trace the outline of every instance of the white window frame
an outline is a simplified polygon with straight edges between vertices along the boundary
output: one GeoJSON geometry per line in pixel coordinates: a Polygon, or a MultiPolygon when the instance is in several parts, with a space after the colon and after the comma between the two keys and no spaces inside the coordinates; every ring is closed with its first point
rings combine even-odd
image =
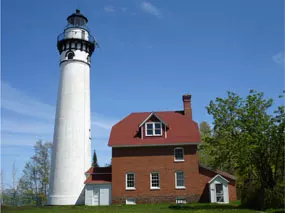
{"type": "Polygon", "coordinates": [[[174,162],[184,162],[184,148],[182,147],[176,147],[174,150],[174,162]],[[177,149],[181,149],[183,154],[183,159],[176,159],[176,150],[179,150],[177,149]]]}
{"type": "Polygon", "coordinates": [[[150,175],[150,189],[160,189],[160,173],[158,172],[151,172],[150,175]],[[153,174],[158,174],[158,182],[159,186],[158,187],[156,186],[152,186],[152,178],[153,174]]]}
{"type": "Polygon", "coordinates": [[[125,182],[126,190],[135,190],[136,188],[136,177],[134,172],[127,172],[125,178],[125,182]],[[127,179],[129,174],[133,174],[134,176],[134,187],[128,187],[127,183],[127,179]]]}
{"type": "Polygon", "coordinates": [[[162,122],[146,122],[145,125],[145,135],[148,136],[162,136],[162,122]],[[155,124],[160,124],[160,134],[155,134],[155,124]],[[153,130],[152,134],[148,134],[147,131],[147,124],[152,124],[152,132],[153,130]]]}
{"type": "Polygon", "coordinates": [[[186,188],[185,185],[185,178],[184,171],[180,170],[178,171],[176,171],[175,174],[175,188],[178,189],[185,189],[186,188]],[[180,173],[178,172],[183,172],[183,174],[184,186],[177,186],[177,173],[180,173]]]}
{"type": "Polygon", "coordinates": [[[187,202],[185,198],[183,197],[177,197],[176,200],[176,204],[186,204],[187,202]]]}
{"type": "Polygon", "coordinates": [[[126,205],[136,205],[136,198],[126,198],[126,205]]]}

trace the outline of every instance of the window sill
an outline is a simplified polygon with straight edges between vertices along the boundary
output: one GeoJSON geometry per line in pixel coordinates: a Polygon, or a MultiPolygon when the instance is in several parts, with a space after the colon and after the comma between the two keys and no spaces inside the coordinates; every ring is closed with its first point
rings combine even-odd
{"type": "Polygon", "coordinates": [[[181,190],[185,190],[187,188],[185,187],[176,187],[175,189],[181,190]]]}
{"type": "Polygon", "coordinates": [[[150,188],[150,190],[160,190],[160,186],[159,188],[150,188]]]}
{"type": "Polygon", "coordinates": [[[184,162],[184,160],[174,160],[174,162],[184,162]]]}
{"type": "Polygon", "coordinates": [[[147,137],[159,137],[163,135],[161,135],[144,135],[147,137]]]}
{"type": "Polygon", "coordinates": [[[132,191],[136,190],[136,188],[126,188],[126,191],[132,191]]]}

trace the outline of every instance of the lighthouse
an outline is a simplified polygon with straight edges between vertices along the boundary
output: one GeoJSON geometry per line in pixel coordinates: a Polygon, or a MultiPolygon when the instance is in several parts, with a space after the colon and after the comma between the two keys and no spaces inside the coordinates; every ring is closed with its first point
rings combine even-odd
{"type": "Polygon", "coordinates": [[[57,41],[57,46],[60,56],[59,64],[60,70],[60,76],[57,101],[53,141],[50,183],[48,202],[49,205],[67,205],[84,204],[84,182],[86,178],[85,173],[91,166],[91,138],[90,105],[90,76],[91,56],[95,49],[96,42],[87,27],[88,19],[78,9],[76,12],[66,18],[68,23],[64,29],[63,33],[58,36],[57,41]]]}

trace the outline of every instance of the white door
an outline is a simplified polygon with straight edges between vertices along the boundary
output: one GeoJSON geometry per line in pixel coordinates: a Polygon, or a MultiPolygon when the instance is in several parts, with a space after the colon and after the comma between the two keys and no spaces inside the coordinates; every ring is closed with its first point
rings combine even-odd
{"type": "Polygon", "coordinates": [[[107,185],[101,185],[100,188],[100,205],[109,205],[109,201],[110,193],[109,195],[110,191],[109,188],[107,185]]]}
{"type": "Polygon", "coordinates": [[[224,203],[224,197],[223,184],[221,183],[216,183],[215,186],[215,190],[216,202],[220,203],[224,203]]]}
{"type": "Polygon", "coordinates": [[[94,190],[93,188],[92,204],[92,205],[97,206],[99,205],[99,197],[100,191],[99,187],[95,186],[94,190]]]}

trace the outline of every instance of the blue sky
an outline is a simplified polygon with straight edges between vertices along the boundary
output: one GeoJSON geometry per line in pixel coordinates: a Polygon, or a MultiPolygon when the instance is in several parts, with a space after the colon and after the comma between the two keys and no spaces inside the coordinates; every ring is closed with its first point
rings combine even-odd
{"type": "Polygon", "coordinates": [[[52,141],[55,109],[59,77],[59,54],[56,47],[56,36],[62,32],[66,22],[66,17],[78,8],[89,18],[89,27],[101,46],[92,56],[91,78],[92,149],[96,148],[100,166],[109,163],[111,156],[111,150],[107,145],[110,129],[115,123],[132,112],[147,111],[176,110],[182,109],[182,93],[192,93],[193,118],[198,122],[205,121],[211,122],[211,116],[207,115],[205,107],[209,102],[217,97],[224,97],[228,89],[243,96],[247,95],[250,89],[261,91],[268,97],[276,98],[284,88],[284,0],[267,1],[263,0],[239,0],[234,1],[222,0],[197,0],[163,1],[124,0],[120,1],[102,0],[93,1],[89,0],[49,1],[27,0],[28,1],[4,0],[2,4],[2,99],[1,108],[2,112],[1,159],[5,185],[10,185],[11,170],[14,160],[20,177],[25,163],[33,153],[33,146],[37,140],[52,141]]]}

